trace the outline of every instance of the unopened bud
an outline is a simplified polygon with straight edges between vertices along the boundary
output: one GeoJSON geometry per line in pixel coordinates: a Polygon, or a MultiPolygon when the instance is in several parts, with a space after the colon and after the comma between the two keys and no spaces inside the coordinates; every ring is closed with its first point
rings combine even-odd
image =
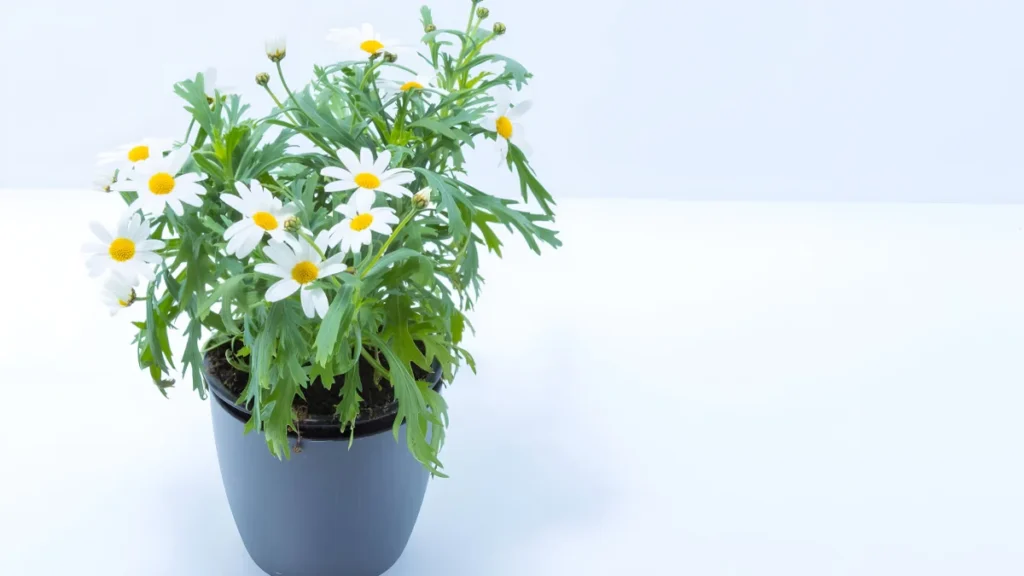
{"type": "Polygon", "coordinates": [[[265,41],[265,51],[269,59],[273,62],[277,63],[284,59],[286,52],[286,40],[284,36],[271,37],[265,41]]]}
{"type": "Polygon", "coordinates": [[[424,32],[429,33],[434,31],[438,28],[433,24],[427,24],[424,28],[424,32]]]}
{"type": "Polygon", "coordinates": [[[424,188],[416,193],[413,197],[413,202],[416,207],[421,208],[425,208],[430,205],[431,197],[431,188],[424,188]]]}
{"type": "Polygon", "coordinates": [[[265,72],[261,72],[256,75],[255,78],[256,83],[261,86],[267,86],[270,80],[270,75],[265,72]]]}
{"type": "Polygon", "coordinates": [[[384,61],[390,63],[394,63],[397,59],[397,55],[394,53],[388,52],[384,52],[383,57],[384,61]]]}
{"type": "Polygon", "coordinates": [[[484,19],[488,17],[489,15],[489,9],[485,7],[480,7],[478,8],[477,9],[476,14],[480,19],[484,19]]]}
{"type": "Polygon", "coordinates": [[[301,221],[298,217],[290,216],[285,221],[283,226],[286,231],[294,233],[301,229],[301,221]]]}
{"type": "Polygon", "coordinates": [[[506,30],[506,26],[500,22],[496,22],[493,27],[493,31],[495,35],[501,35],[505,34],[506,30]]]}

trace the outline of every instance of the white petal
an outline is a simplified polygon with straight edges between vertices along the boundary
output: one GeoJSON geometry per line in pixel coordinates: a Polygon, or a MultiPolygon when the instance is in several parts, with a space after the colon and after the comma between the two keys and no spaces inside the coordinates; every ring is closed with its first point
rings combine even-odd
{"type": "Polygon", "coordinates": [[[93,221],[89,223],[90,229],[97,238],[102,242],[108,246],[113,240],[112,235],[102,226],[98,223],[93,221]]]}
{"type": "Polygon", "coordinates": [[[412,171],[405,169],[396,169],[394,170],[389,170],[382,175],[382,182],[389,184],[407,184],[415,180],[415,175],[412,171]]]}
{"type": "Polygon", "coordinates": [[[355,153],[348,149],[343,147],[338,149],[337,154],[338,158],[347,170],[351,172],[355,171],[360,166],[359,160],[355,153]]]}
{"type": "Polygon", "coordinates": [[[162,240],[148,239],[136,243],[136,249],[143,251],[152,251],[156,250],[161,249],[166,245],[162,240]]]}
{"type": "MultiPolygon", "coordinates": [[[[278,265],[290,270],[297,262],[294,251],[284,242],[273,240],[268,243],[268,245],[263,251],[265,255],[278,265]]],[[[286,239],[291,236],[285,236],[286,239]]]]}
{"type": "Polygon", "coordinates": [[[250,228],[255,226],[254,222],[248,217],[233,224],[225,231],[224,236],[225,240],[230,240],[235,236],[250,228]]]}
{"type": "Polygon", "coordinates": [[[304,314],[309,318],[315,318],[315,308],[311,292],[311,290],[300,290],[300,300],[304,314]]]}
{"type": "Polygon", "coordinates": [[[380,191],[395,197],[412,196],[412,192],[403,186],[389,183],[384,183],[377,189],[380,191]]]}
{"type": "Polygon", "coordinates": [[[371,170],[374,164],[374,161],[372,153],[368,148],[362,148],[360,151],[360,171],[363,172],[363,171],[367,172],[371,170]]]}
{"type": "Polygon", "coordinates": [[[280,278],[290,278],[290,271],[284,267],[271,263],[258,263],[254,268],[256,272],[280,278]]]}
{"type": "Polygon", "coordinates": [[[271,302],[277,302],[289,296],[298,290],[299,290],[300,286],[298,282],[291,278],[285,278],[273,284],[266,292],[266,299],[271,302]]]}
{"type": "Polygon", "coordinates": [[[325,192],[335,192],[351,190],[360,186],[353,181],[345,180],[336,181],[327,183],[324,187],[325,192]]]}
{"type": "Polygon", "coordinates": [[[386,235],[390,235],[393,229],[387,223],[379,221],[374,219],[369,226],[368,229],[374,232],[386,235]]]}
{"type": "Polygon", "coordinates": [[[320,268],[318,278],[325,278],[337,274],[346,270],[347,266],[341,263],[332,263],[324,265],[320,268]]]}
{"type": "Polygon", "coordinates": [[[508,112],[507,117],[513,119],[521,117],[531,109],[533,104],[531,100],[524,100],[518,104],[508,112]]]}
{"type": "Polygon", "coordinates": [[[313,301],[317,314],[323,319],[326,315],[329,307],[329,303],[325,292],[319,288],[315,288],[308,290],[313,301]]]}
{"type": "Polygon", "coordinates": [[[164,164],[165,170],[173,176],[177,176],[183,165],[187,162],[191,155],[191,151],[190,146],[186,145],[173,151],[172,151],[170,155],[163,159],[166,164],[164,164]]]}
{"type": "Polygon", "coordinates": [[[350,200],[350,205],[354,206],[358,213],[365,213],[369,212],[376,198],[376,194],[372,191],[364,189],[359,189],[352,197],[350,200]]]}
{"type": "Polygon", "coordinates": [[[387,169],[390,164],[391,158],[391,154],[389,150],[384,150],[378,154],[377,158],[373,165],[373,169],[376,173],[381,174],[387,169]]]}
{"type": "Polygon", "coordinates": [[[248,216],[246,208],[246,203],[242,197],[229,194],[222,194],[219,199],[235,210],[246,216],[248,216]]]}
{"type": "Polygon", "coordinates": [[[167,200],[167,205],[171,208],[173,212],[179,216],[183,216],[184,210],[181,201],[176,198],[171,198],[167,200]]]}
{"type": "Polygon", "coordinates": [[[353,180],[353,174],[348,170],[334,166],[323,167],[320,173],[324,176],[340,180],[353,180]]]}

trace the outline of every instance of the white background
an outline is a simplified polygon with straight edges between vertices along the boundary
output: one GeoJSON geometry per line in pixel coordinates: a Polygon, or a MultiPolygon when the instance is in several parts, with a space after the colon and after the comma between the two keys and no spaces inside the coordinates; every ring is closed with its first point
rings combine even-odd
{"type": "MultiPolygon", "coordinates": [[[[1024,469],[1020,461],[1024,405],[1024,299],[1024,207],[991,206],[704,203],[568,200],[560,206],[566,247],[539,259],[519,246],[501,262],[485,259],[486,294],[471,317],[479,332],[470,344],[481,374],[461,373],[447,393],[453,422],[443,457],[450,479],[432,482],[408,551],[388,576],[696,574],[703,576],[1015,576],[1024,573],[1024,469]]],[[[54,235],[28,225],[0,227],[0,257],[5,269],[0,300],[0,379],[4,432],[0,437],[0,573],[22,576],[262,576],[246,555],[231,519],[217,469],[208,408],[186,386],[164,401],[136,366],[128,318],[107,316],[76,247],[89,236],[84,221],[113,219],[121,210],[117,198],[83,191],[46,192],[54,235]]],[[[0,204],[15,214],[31,214],[40,198],[0,191],[0,204]]]]}
{"type": "MultiPolygon", "coordinates": [[[[536,166],[558,196],[779,200],[880,200],[1001,202],[1024,200],[1024,56],[1024,5],[1018,0],[760,0],[584,2],[541,0],[486,0],[494,18],[506,22],[510,32],[494,47],[522,62],[537,75],[531,93],[537,104],[525,120],[536,148],[536,166]]],[[[326,29],[373,22],[388,35],[414,43],[421,36],[417,2],[366,0],[178,0],[163,2],[137,0],[0,1],[0,110],[4,111],[0,145],[0,187],[85,187],[95,153],[144,136],[181,138],[186,121],[171,86],[212,64],[225,82],[243,88],[258,111],[269,110],[268,98],[251,83],[255,73],[270,67],[262,53],[262,38],[276,30],[290,36],[285,68],[296,86],[311,73],[312,62],[332,62],[337,56],[325,40],[326,29]]],[[[439,23],[462,28],[469,0],[432,1],[439,23]]]]}

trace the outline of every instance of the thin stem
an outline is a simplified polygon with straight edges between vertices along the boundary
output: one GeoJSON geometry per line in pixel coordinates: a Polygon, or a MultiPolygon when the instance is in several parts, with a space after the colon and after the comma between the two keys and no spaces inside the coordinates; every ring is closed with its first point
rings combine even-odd
{"type": "Polygon", "coordinates": [[[298,123],[295,117],[285,108],[283,104],[279,99],[273,92],[269,87],[269,85],[264,85],[264,87],[267,92],[271,97],[280,110],[291,120],[294,125],[298,126],[298,123]]]}
{"type": "Polygon", "coordinates": [[[385,377],[390,383],[391,379],[390,372],[386,369],[374,358],[367,352],[365,348],[361,348],[361,356],[385,377]]]}
{"type": "Polygon", "coordinates": [[[317,146],[326,152],[330,156],[334,156],[336,152],[326,142],[315,136],[304,131],[294,116],[287,110],[279,99],[268,86],[265,85],[264,88],[271,97],[277,106],[288,118],[292,122],[292,126],[296,131],[304,136],[317,146]]]}
{"type": "Polygon", "coordinates": [[[380,249],[360,275],[360,278],[364,278],[383,255],[402,229],[403,229],[417,212],[415,205],[413,208],[398,225],[380,249]]]}
{"type": "Polygon", "coordinates": [[[280,79],[283,87],[288,95],[290,100],[297,103],[295,100],[294,96],[287,84],[283,72],[279,59],[275,64],[280,79]]]}
{"type": "MultiPolygon", "coordinates": [[[[364,75],[361,81],[360,80],[359,91],[364,91],[367,79],[371,77],[373,72],[381,66],[381,59],[372,64],[364,71],[364,75]]],[[[382,59],[383,56],[379,57],[382,59]]]]}

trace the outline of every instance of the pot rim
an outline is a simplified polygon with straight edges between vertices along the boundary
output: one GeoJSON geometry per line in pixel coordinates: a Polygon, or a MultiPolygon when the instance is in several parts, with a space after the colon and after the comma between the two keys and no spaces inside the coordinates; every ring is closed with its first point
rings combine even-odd
{"type": "MultiPolygon", "coordinates": [[[[239,397],[225,387],[218,377],[211,375],[208,352],[203,354],[202,376],[213,399],[234,418],[244,424],[251,418],[251,411],[236,403],[239,397]]],[[[300,420],[298,425],[303,441],[325,440],[330,441],[350,438],[350,430],[341,430],[340,423],[336,418],[313,417],[300,420]]],[[[356,420],[353,433],[356,438],[384,433],[392,430],[397,414],[397,400],[393,404],[395,410],[368,420],[356,420]]],[[[439,393],[443,385],[441,365],[435,358],[429,380],[432,390],[439,393]]],[[[289,429],[288,436],[295,438],[300,437],[289,429]]]]}

